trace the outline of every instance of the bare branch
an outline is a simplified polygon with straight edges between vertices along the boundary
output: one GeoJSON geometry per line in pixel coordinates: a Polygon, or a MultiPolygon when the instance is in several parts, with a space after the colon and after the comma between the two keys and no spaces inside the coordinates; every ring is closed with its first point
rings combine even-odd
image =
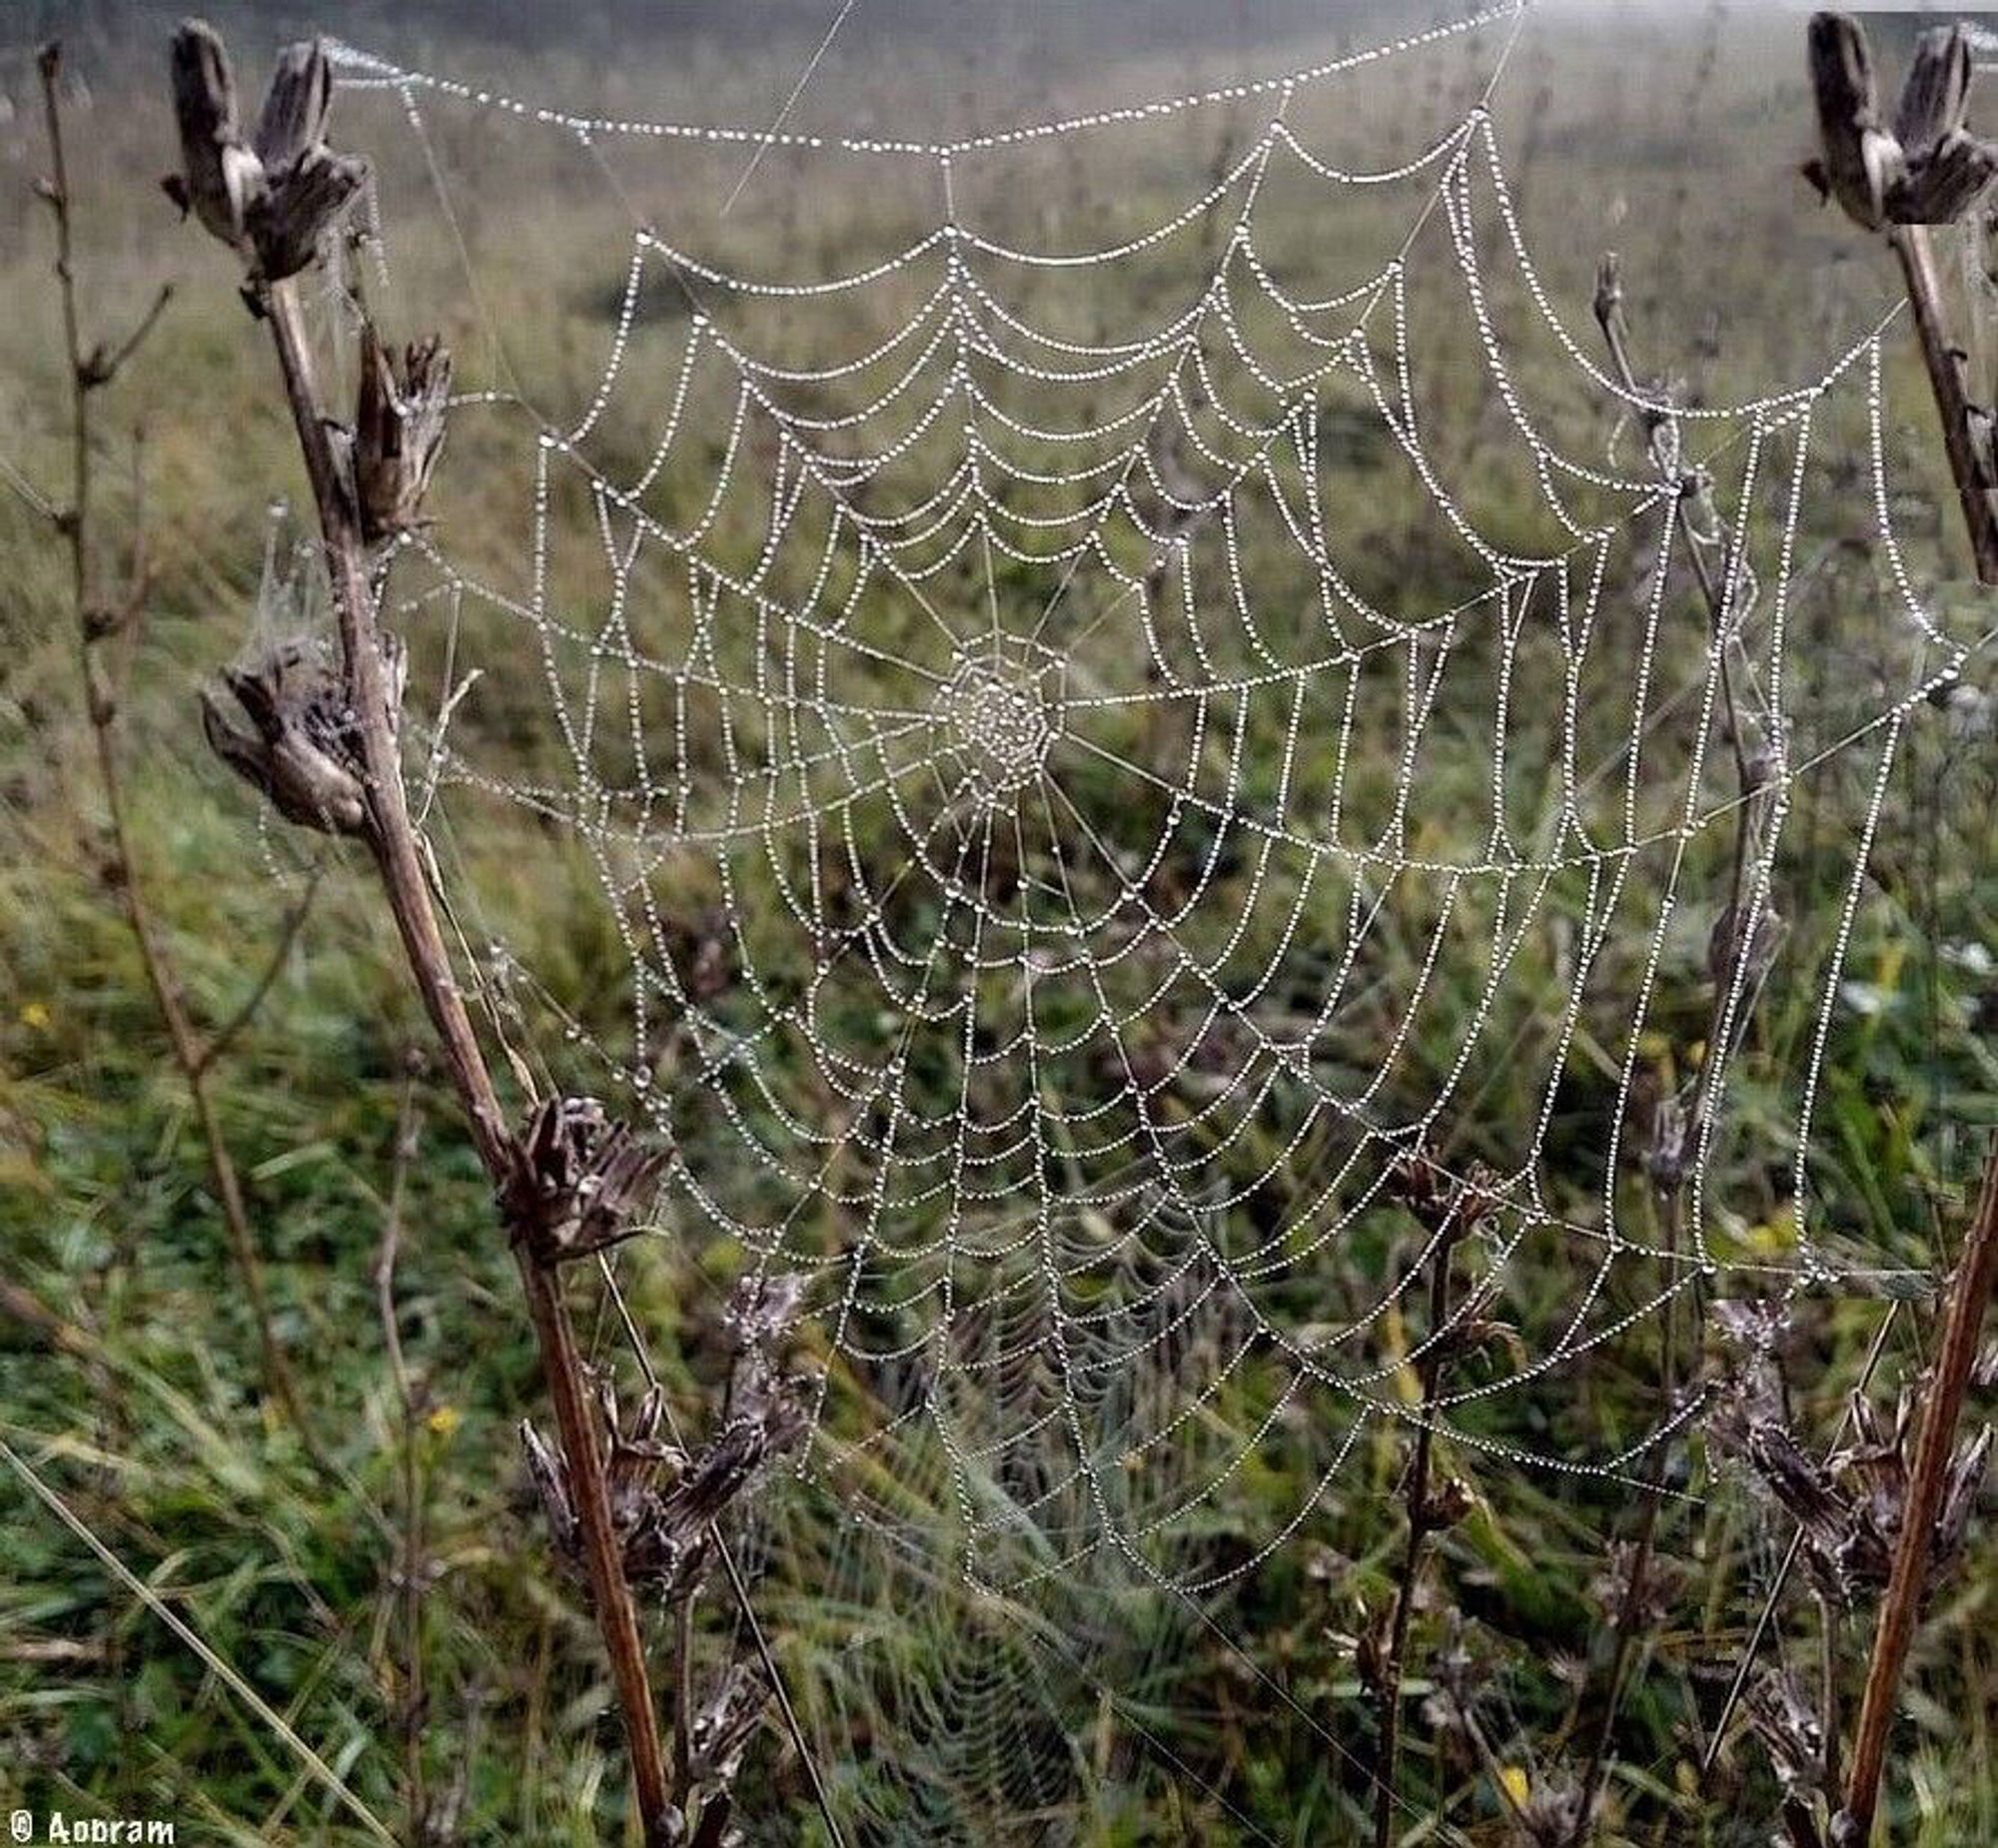
{"type": "Polygon", "coordinates": [[[72,499],[57,521],[68,542],[78,638],[78,660],[108,823],[107,877],[129,924],[174,1060],[187,1085],[231,1252],[256,1324],[266,1387],[323,1475],[338,1473],[306,1415],[275,1323],[242,1184],[209,1092],[203,1049],[168,942],[152,914],[133,848],[119,747],[117,690],[98,645],[136,617],[148,583],[141,535],[134,538],[133,578],[116,604],[106,604],[97,593],[93,551],[92,400],[158,316],[165,294],[113,361],[95,360],[84,352],[75,268],[73,207],[60,105],[60,49],[51,42],[38,58],[53,175],[44,191],[54,218],[65,355],[71,380],[72,499]]]}

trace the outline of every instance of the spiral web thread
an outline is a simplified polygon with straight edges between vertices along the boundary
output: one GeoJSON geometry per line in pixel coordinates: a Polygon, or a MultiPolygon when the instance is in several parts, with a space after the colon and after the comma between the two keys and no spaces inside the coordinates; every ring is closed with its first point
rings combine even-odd
{"type": "Polygon", "coordinates": [[[1672,1302],[1723,1282],[1777,1298],[1868,1270],[1815,1231],[1810,1133],[1876,824],[1905,730],[1972,655],[1919,594],[1890,517],[1881,324],[1806,385],[1714,408],[1629,396],[1567,328],[1532,262],[1485,101],[1405,162],[1341,167],[1292,118],[1323,90],[1515,20],[1511,7],[1287,77],[949,143],[573,118],[341,49],[343,86],[391,99],[436,173],[432,118],[493,119],[586,157],[637,226],[597,388],[578,417],[553,423],[505,388],[465,401],[532,459],[517,579],[455,556],[450,522],[407,541],[402,626],[450,636],[429,774],[430,820],[495,801],[537,815],[599,879],[625,970],[626,1029],[490,938],[490,990],[564,1025],[565,1051],[673,1143],[661,1220],[812,1279],[827,1367],[807,1465],[899,1533],[913,1520],[865,1471],[908,1472],[972,1584],[1019,1596],[1115,1558],[1188,1598],[1225,1588],[1301,1532],[1369,1433],[1421,1418],[1409,1368],[1473,1315],[1512,1317],[1517,1346],[1454,1374],[1433,1416],[1465,1454],[1586,1477],[1629,1478],[1696,1399],[1605,1446],[1561,1388],[1589,1357],[1644,1345],[1672,1302]],[[937,221],[886,258],[822,280],[735,274],[648,223],[611,158],[764,143],[804,163],[821,156],[934,174],[937,221]],[[1724,959],[1677,1248],[1640,1212],[1644,1128],[1667,991],[1695,979],[1719,908],[1758,918],[1778,894],[1786,826],[1811,780],[1847,778],[1858,813],[1825,915],[1766,956],[1724,959]],[[1213,180],[1147,229],[1083,252],[1020,248],[959,214],[961,177],[1054,144],[1090,145],[1219,107],[1260,118],[1213,180]],[[1876,622],[1888,660],[1851,710],[1803,711],[1791,632],[1814,501],[1855,487],[1889,594],[1876,622]],[[1811,984],[1810,1031],[1763,1061],[1790,1134],[1788,1244],[1748,1251],[1711,1197],[1748,1022],[1764,980],[1811,984]],[[1402,1312],[1430,1250],[1388,1247],[1398,1170],[1419,1151],[1464,1180],[1489,1203],[1453,1324],[1410,1339],[1402,1312]],[[1378,265],[1303,288],[1262,240],[1268,196],[1305,189],[1321,224],[1405,203],[1378,265]],[[481,704],[540,679],[561,769],[510,773],[481,704]],[[1443,597],[1382,572],[1368,505],[1391,477],[1414,506],[1443,597]],[[1246,1546],[1211,1544],[1211,1511],[1266,1470],[1294,1472],[1291,1499],[1246,1546]],[[1686,459],[1599,439],[1604,415],[1665,411],[1686,459]],[[1549,368],[1595,419],[1596,459],[1535,408],[1549,368]],[[1761,790],[1730,889],[1741,797],[1721,727],[1730,701],[1761,790]],[[1472,378],[1481,446],[1424,417],[1426,394],[1472,378]],[[1199,275],[1177,313],[1151,306],[1152,266],[1195,251],[1199,275]],[[1717,631],[1682,572],[1697,545],[1724,586],[1717,631]],[[783,345],[862,328],[836,361],[783,345]],[[619,452],[606,433],[637,402],[645,441],[619,452]],[[1123,339],[1088,323],[1137,298],[1123,339]],[[1432,271],[1450,319],[1415,299],[1432,271]]]}

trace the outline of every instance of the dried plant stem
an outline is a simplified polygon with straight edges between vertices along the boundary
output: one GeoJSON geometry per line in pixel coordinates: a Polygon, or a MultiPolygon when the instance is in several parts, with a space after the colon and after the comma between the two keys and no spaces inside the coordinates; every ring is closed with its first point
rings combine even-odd
{"type": "Polygon", "coordinates": [[[1900,266],[1920,346],[1941,424],[1946,453],[1972,548],[1978,580],[1987,585],[1998,585],[1998,514],[1993,505],[1993,468],[1990,461],[1980,456],[1963,375],[1964,356],[1949,335],[1941,301],[1941,291],[1927,226],[1897,224],[1889,229],[1889,241],[1900,266]]]}
{"type": "Polygon", "coordinates": [[[398,1589],[404,1636],[403,1682],[397,1720],[404,1748],[406,1825],[409,1848],[425,1848],[431,1838],[425,1759],[425,1734],[428,1704],[423,1599],[428,1571],[426,1474],[418,1449],[425,1388],[409,1369],[402,1344],[396,1298],[396,1269],[404,1227],[409,1171],[415,1158],[418,1134],[415,1072],[406,1074],[392,1157],[392,1179],[373,1277],[387,1360],[400,1410],[403,1525],[398,1589]]]}
{"type": "Polygon", "coordinates": [[[1882,1601],[1853,1748],[1851,1775],[1833,1840],[1857,1848],[1871,1838],[1900,1682],[1920,1615],[1938,1515],[1945,1490],[1956,1433],[1976,1357],[1987,1307],[1998,1278],[1998,1144],[1986,1159],[1979,1200],[1953,1280],[1941,1347],[1922,1400],[1921,1420],[1888,1586],[1882,1601]]]}
{"type": "Polygon", "coordinates": [[[322,874],[317,866],[309,876],[305,889],[289,913],[263,971],[229,1019],[211,1034],[200,1052],[198,1066],[203,1075],[222,1058],[254,1018],[278,980],[314,904],[322,874]]]}
{"type": "MultiPolygon", "coordinates": [[[[115,607],[99,598],[92,556],[93,397],[112,380],[156,322],[168,296],[164,289],[132,334],[108,357],[101,348],[86,350],[81,325],[74,255],[74,217],[60,102],[60,48],[51,42],[37,59],[52,170],[42,189],[56,226],[56,265],[70,397],[71,486],[69,504],[54,516],[69,550],[81,675],[107,823],[107,882],[115,889],[176,1065],[189,1092],[232,1256],[253,1315],[266,1388],[321,1473],[336,1474],[335,1465],[308,1420],[273,1321],[269,1293],[239,1176],[207,1081],[223,1041],[204,1041],[189,1009],[171,950],[152,914],[133,851],[119,754],[119,692],[99,653],[103,640],[136,622],[148,586],[143,568],[135,571],[115,607]]],[[[231,1028],[231,1038],[269,991],[266,983],[231,1028]]]]}
{"type": "Polygon", "coordinates": [[[1414,1607],[1433,1527],[1430,1483],[1438,1402],[1447,1370],[1438,1344],[1450,1316],[1452,1260],[1464,1223],[1465,1200],[1449,1206],[1432,1254],[1427,1338],[1432,1351],[1416,1363],[1422,1386],[1421,1418],[1404,1493],[1409,1526],[1398,1583],[1394,1616],[1378,1690],[1379,1757],[1376,1773],[1375,1848],[1391,1848],[1398,1795],[1402,1694],[1414,1607]]]}
{"type": "MultiPolygon", "coordinates": [[[[367,832],[415,984],[438,1036],[482,1162],[502,1194],[516,1178],[520,1153],[508,1129],[438,924],[407,800],[362,533],[328,439],[329,410],[317,391],[296,283],[287,280],[264,286],[261,295],[316,505],[333,593],[350,702],[356,717],[371,823],[367,832]]],[[[623,1566],[608,1500],[602,1459],[573,1329],[557,1277],[515,1236],[513,1248],[569,1474],[595,1620],[603,1638],[631,1758],[635,1797],[649,1839],[662,1838],[669,1806],[665,1763],[633,1596],[623,1566]]]]}
{"type": "MultiPolygon", "coordinates": [[[[1614,1619],[1614,1642],[1600,1716],[1590,1741],[1572,1841],[1587,1840],[1608,1771],[1615,1727],[1638,1638],[1637,1612],[1644,1606],[1661,1508],[1661,1488],[1654,1482],[1643,1490],[1637,1536],[1614,1619]]],[[[1730,666],[1730,583],[1717,577],[1703,549],[1689,534],[1684,549],[1706,609],[1717,655],[1719,694],[1740,795],[1731,865],[1729,912],[1736,921],[1736,955],[1745,954],[1753,932],[1739,923],[1757,814],[1755,792],[1745,751],[1730,666]]],[[[1599,265],[1593,309],[1617,382],[1632,399],[1648,402],[1630,355],[1619,266],[1612,252],[1599,265]]],[[[1703,1135],[1735,973],[1730,969],[1717,975],[1713,1017],[1683,1134],[1685,1145],[1694,1147],[1703,1135]]],[[[1668,410],[1647,408],[1642,414],[1650,457],[1662,479],[1677,489],[1660,570],[1668,568],[1672,539],[1686,527],[1683,510],[1687,481],[1673,480],[1666,435],[1672,423],[1668,410]]],[[[1680,1366],[1679,1304],[1675,1294],[1665,1307],[1660,1348],[1661,1385],[1668,1407],[1675,1405],[1680,1366]]],[[[1683,1176],[1661,1182],[1665,1251],[1676,1258],[1682,1237],[1683,1176]]],[[[1663,1438],[1645,1456],[1647,1474],[1664,1461],[1663,1438]]]]}

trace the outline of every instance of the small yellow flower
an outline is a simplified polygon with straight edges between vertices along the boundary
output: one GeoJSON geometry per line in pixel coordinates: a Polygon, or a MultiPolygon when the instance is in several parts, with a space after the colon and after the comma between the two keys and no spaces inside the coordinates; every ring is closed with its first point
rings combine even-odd
{"type": "Polygon", "coordinates": [[[52,1023],[52,1013],[45,1003],[38,1000],[27,1003],[20,1011],[19,1018],[21,1024],[28,1029],[39,1032],[48,1030],[52,1023]]]}
{"type": "Polygon", "coordinates": [[[1502,1768],[1499,1775],[1505,1790],[1515,1805],[1523,1808],[1530,1797],[1530,1783],[1528,1775],[1523,1767],[1516,1765],[1508,1765],[1502,1768]]]}
{"type": "Polygon", "coordinates": [[[436,1435],[449,1438],[456,1430],[462,1421],[462,1414],[458,1408],[449,1404],[441,1404],[430,1413],[427,1420],[428,1428],[436,1435]]]}

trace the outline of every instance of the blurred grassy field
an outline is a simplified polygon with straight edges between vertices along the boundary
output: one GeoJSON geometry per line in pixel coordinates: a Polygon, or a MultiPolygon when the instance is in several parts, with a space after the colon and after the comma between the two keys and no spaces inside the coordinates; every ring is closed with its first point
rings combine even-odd
{"type": "MultiPolygon", "coordinates": [[[[613,1721],[577,1591],[553,1572],[515,1462],[517,1419],[539,1403],[533,1344],[361,857],[285,837],[202,745],[195,688],[256,634],[273,500],[304,488],[265,344],[235,298],[224,261],[174,220],[152,177],[174,164],[149,46],[72,59],[86,308],[114,331],[171,278],[177,294],[154,339],[116,387],[99,438],[108,531],[142,518],[156,575],[121,723],[142,874],[200,1019],[226,1020],[316,869],[307,925],[218,1083],[225,1128],[251,1191],[280,1331],[337,1471],[328,1481],[269,1402],[183,1088],[107,888],[63,557],[35,493],[59,500],[63,474],[56,299],[31,194],[42,156],[24,45],[0,61],[0,1434],[399,1831],[408,1734],[456,1810],[452,1840],[635,1842],[613,1721]],[[402,1171],[401,1338],[425,1386],[407,1429],[386,1360],[372,1267],[402,1171]],[[415,1523],[425,1571],[424,1707],[413,1722],[398,1573],[415,1523]]],[[[1356,1445],[1308,1528],[1225,1588],[1195,1601],[1096,1555],[1013,1597],[968,1588],[945,1551],[914,1544],[959,1519],[944,1460],[911,1447],[768,1488],[744,1537],[756,1599],[836,1805],[855,1841],[1339,1843],[1363,1838],[1371,1733],[1351,1640],[1391,1594],[1402,1450],[1391,1429],[1356,1445]]],[[[1585,329],[1596,254],[1618,246],[1643,359],[1716,403],[1817,377],[1890,302],[1886,258],[1809,203],[1796,25],[1692,10],[1686,18],[1548,14],[1517,44],[1495,103],[1526,237],[1570,326],[1585,329]]],[[[934,174],[771,154],[723,220],[740,149],[599,160],[470,113],[434,112],[426,148],[381,95],[342,101],[343,143],[381,163],[388,278],[363,276],[397,322],[439,327],[466,389],[509,386],[556,424],[572,422],[596,386],[617,319],[634,212],[721,268],[795,281],[853,273],[936,218],[934,174]]],[[[1946,1267],[1998,1092],[1998,767],[1987,717],[1917,714],[1889,786],[1835,1013],[1812,1168],[1820,1234],[1839,1263],[1932,1274],[1946,1267]]],[[[346,1844],[368,1837],[9,1472],[0,1472],[0,1806],[171,1817],[187,1841],[346,1844]]],[[[1475,1511],[1443,1540],[1422,1660],[1465,1646],[1493,1665],[1480,1711],[1520,1791],[1570,1774],[1576,1686],[1608,1653],[1592,1590],[1630,1492],[1616,1481],[1555,1476],[1459,1453],[1475,1511]]],[[[1603,1840],[1758,1844],[1770,1838],[1774,1784],[1744,1740],[1697,1785],[1699,1728],[1717,1707],[1786,1535],[1748,1485],[1701,1475],[1664,1524],[1673,1593],[1618,1730],[1603,1840]]],[[[1865,810],[1870,757],[1838,757],[1800,784],[1776,880],[1794,930],[1732,1090],[1712,1215],[1731,1253],[1781,1241],[1793,1091],[1785,1087],[1816,1024],[1818,975],[1865,810]]],[[[629,1030],[630,961],[574,838],[470,782],[446,789],[442,847],[453,893],[589,1035],[609,1047],[629,1030]]],[[[1860,455],[1863,420],[1830,408],[1799,554],[1794,705],[1800,756],[1876,709],[1907,652],[1860,455]]],[[[954,135],[1097,103],[1174,93],[1237,73],[1210,52],[1134,49],[1105,69],[1036,70],[1030,43],[1004,59],[861,43],[815,83],[800,121],[954,135]]],[[[958,210],[996,238],[1082,250],[1133,234],[1196,195],[1255,129],[1236,112],[1199,112],[1142,142],[1067,144],[963,177],[958,210]]],[[[1900,1741],[1894,1840],[1998,1840],[1998,1786],[1985,1767],[1998,1688],[1987,1614],[1998,1554],[1985,1527],[1924,1632],[1900,1741]]],[[[421,46],[426,62],[606,113],[762,123],[796,67],[789,46],[631,49],[614,69],[453,35],[421,46]]],[[[1341,551],[1386,607],[1445,608],[1480,584],[1362,414],[1328,425],[1329,469],[1350,469],[1341,551]]],[[[1436,282],[1416,295],[1426,388],[1456,484],[1482,529],[1545,541],[1528,470],[1474,348],[1436,282]]],[[[689,1417],[721,1372],[721,1288],[742,1256],[683,1214],[621,1278],[653,1355],[689,1417]]],[[[1491,35],[1387,67],[1297,125],[1329,159],[1404,159],[1475,100],[1497,48],[1491,35]]],[[[516,585],[526,569],[520,428],[469,408],[446,453],[437,530],[453,561],[516,585]]],[[[1894,510],[1919,581],[1956,633],[1988,627],[1961,564],[1905,340],[1889,340],[1894,510]]],[[[1642,1327],[1547,1382],[1516,1413],[1549,1451],[1634,1445],[1656,1424],[1655,1337],[1642,1327]]],[[[1799,1434],[1829,1442],[1885,1314],[1887,1291],[1854,1287],[1808,1297],[1785,1346],[1799,1434]]],[[[1407,196],[1326,215],[1303,180],[1274,183],[1262,256],[1286,287],[1330,293],[1407,222],[1407,196]]],[[[1249,1560],[1290,1519],[1339,1433],[1286,1425],[1199,1514],[1197,1556],[1249,1560]]],[[[1559,1004],[1556,930],[1526,951],[1453,1153],[1504,1162],[1534,1101],[1507,1089],[1506,1047],[1559,1004]]],[[[1503,1794],[1461,1742],[1411,1744],[1409,1840],[1517,1839],[1503,1794]]],[[[1036,306],[1078,341],[1152,326],[1212,251],[1174,247],[1036,306]]],[[[610,474],[643,467],[687,306],[645,296],[629,370],[592,455],[610,474]]],[[[562,768],[529,677],[492,673],[467,701],[461,741],[520,783],[562,768]]],[[[1463,965],[1426,1009],[1386,1102],[1417,1108],[1458,1058],[1492,921],[1474,911],[1453,940],[1463,965]]],[[[1470,732],[1424,761],[1425,843],[1440,853],[1482,826],[1492,739],[1470,732]]],[[[734,325],[821,362],[881,339],[908,304],[870,294],[851,313],[754,311],[734,325]]],[[[744,1774],[744,1831],[756,1842],[820,1841],[803,1780],[774,1725],[744,1774]]],[[[1602,457],[1613,420],[1545,345],[1522,341],[1520,387],[1577,454],[1602,457]]],[[[1353,1316],[1411,1263],[1417,1243],[1383,1217],[1359,1242],[1325,1314],[1353,1316]]],[[[1556,1128],[1548,1185],[1562,1198],[1601,1180],[1608,1078],[1556,1128]]],[[[1699,942],[1673,941],[1677,987],[1653,1017],[1661,1067],[1686,1063],[1706,1026],[1699,942]]],[[[724,401],[695,399],[697,439],[656,485],[662,517],[703,502],[722,450],[724,401]]],[[[1282,607],[1297,561],[1273,523],[1244,529],[1259,607],[1282,607]]],[[[1921,1364],[1929,1309],[1895,1315],[1872,1392],[1885,1400],[1921,1364]]],[[[1335,1074],[1363,1073],[1391,1020],[1358,1008],[1327,1047],[1335,1074]]],[[[1412,903],[1373,975],[1391,1002],[1434,921],[1412,903]]],[[[1369,739],[1354,764],[1356,803],[1389,804],[1397,786],[1390,738],[1369,739]]],[[[1544,1328],[1571,1279],[1519,1275],[1505,1307],[1544,1328]]],[[[1818,1619],[1799,1586],[1781,1604],[1776,1650],[1807,1661],[1818,1619]]],[[[525,998],[519,1040],[567,1078],[558,1027],[525,998]]],[[[753,558],[753,496],[718,522],[715,555],[753,558]]],[[[697,944],[714,894],[689,883],[667,921],[697,944]]],[[[716,1149],[696,1090],[669,1121],[684,1147],[716,1149]]],[[[843,1375],[839,1434],[886,1416],[843,1375]]],[[[427,697],[443,684],[436,637],[413,633],[427,697]]],[[[1295,1126],[1277,1115],[1238,1159],[1269,1159],[1295,1126]]],[[[1642,1265],[1616,1276],[1605,1314],[1645,1296],[1642,1265]]],[[[1333,743],[1312,738],[1296,774],[1327,783],[1333,743]]],[[[1047,587],[1029,569],[994,589],[1030,609],[1047,587]]],[[[1130,1387],[1175,1402],[1169,1355],[1130,1387]]],[[[1301,63],[1319,41],[1265,47],[1257,69],[1301,63]]],[[[1634,597],[1621,581],[1613,642],[1634,648],[1634,597]]],[[[1212,1407],[1231,1450],[1253,1403],[1212,1407]]],[[[1516,288],[1498,303],[1507,332],[1532,328],[1516,288]]],[[[1603,662],[1605,723],[1631,653],[1603,662]]],[[[725,1612],[705,1608],[710,1650],[728,1640],[725,1612]]]]}

